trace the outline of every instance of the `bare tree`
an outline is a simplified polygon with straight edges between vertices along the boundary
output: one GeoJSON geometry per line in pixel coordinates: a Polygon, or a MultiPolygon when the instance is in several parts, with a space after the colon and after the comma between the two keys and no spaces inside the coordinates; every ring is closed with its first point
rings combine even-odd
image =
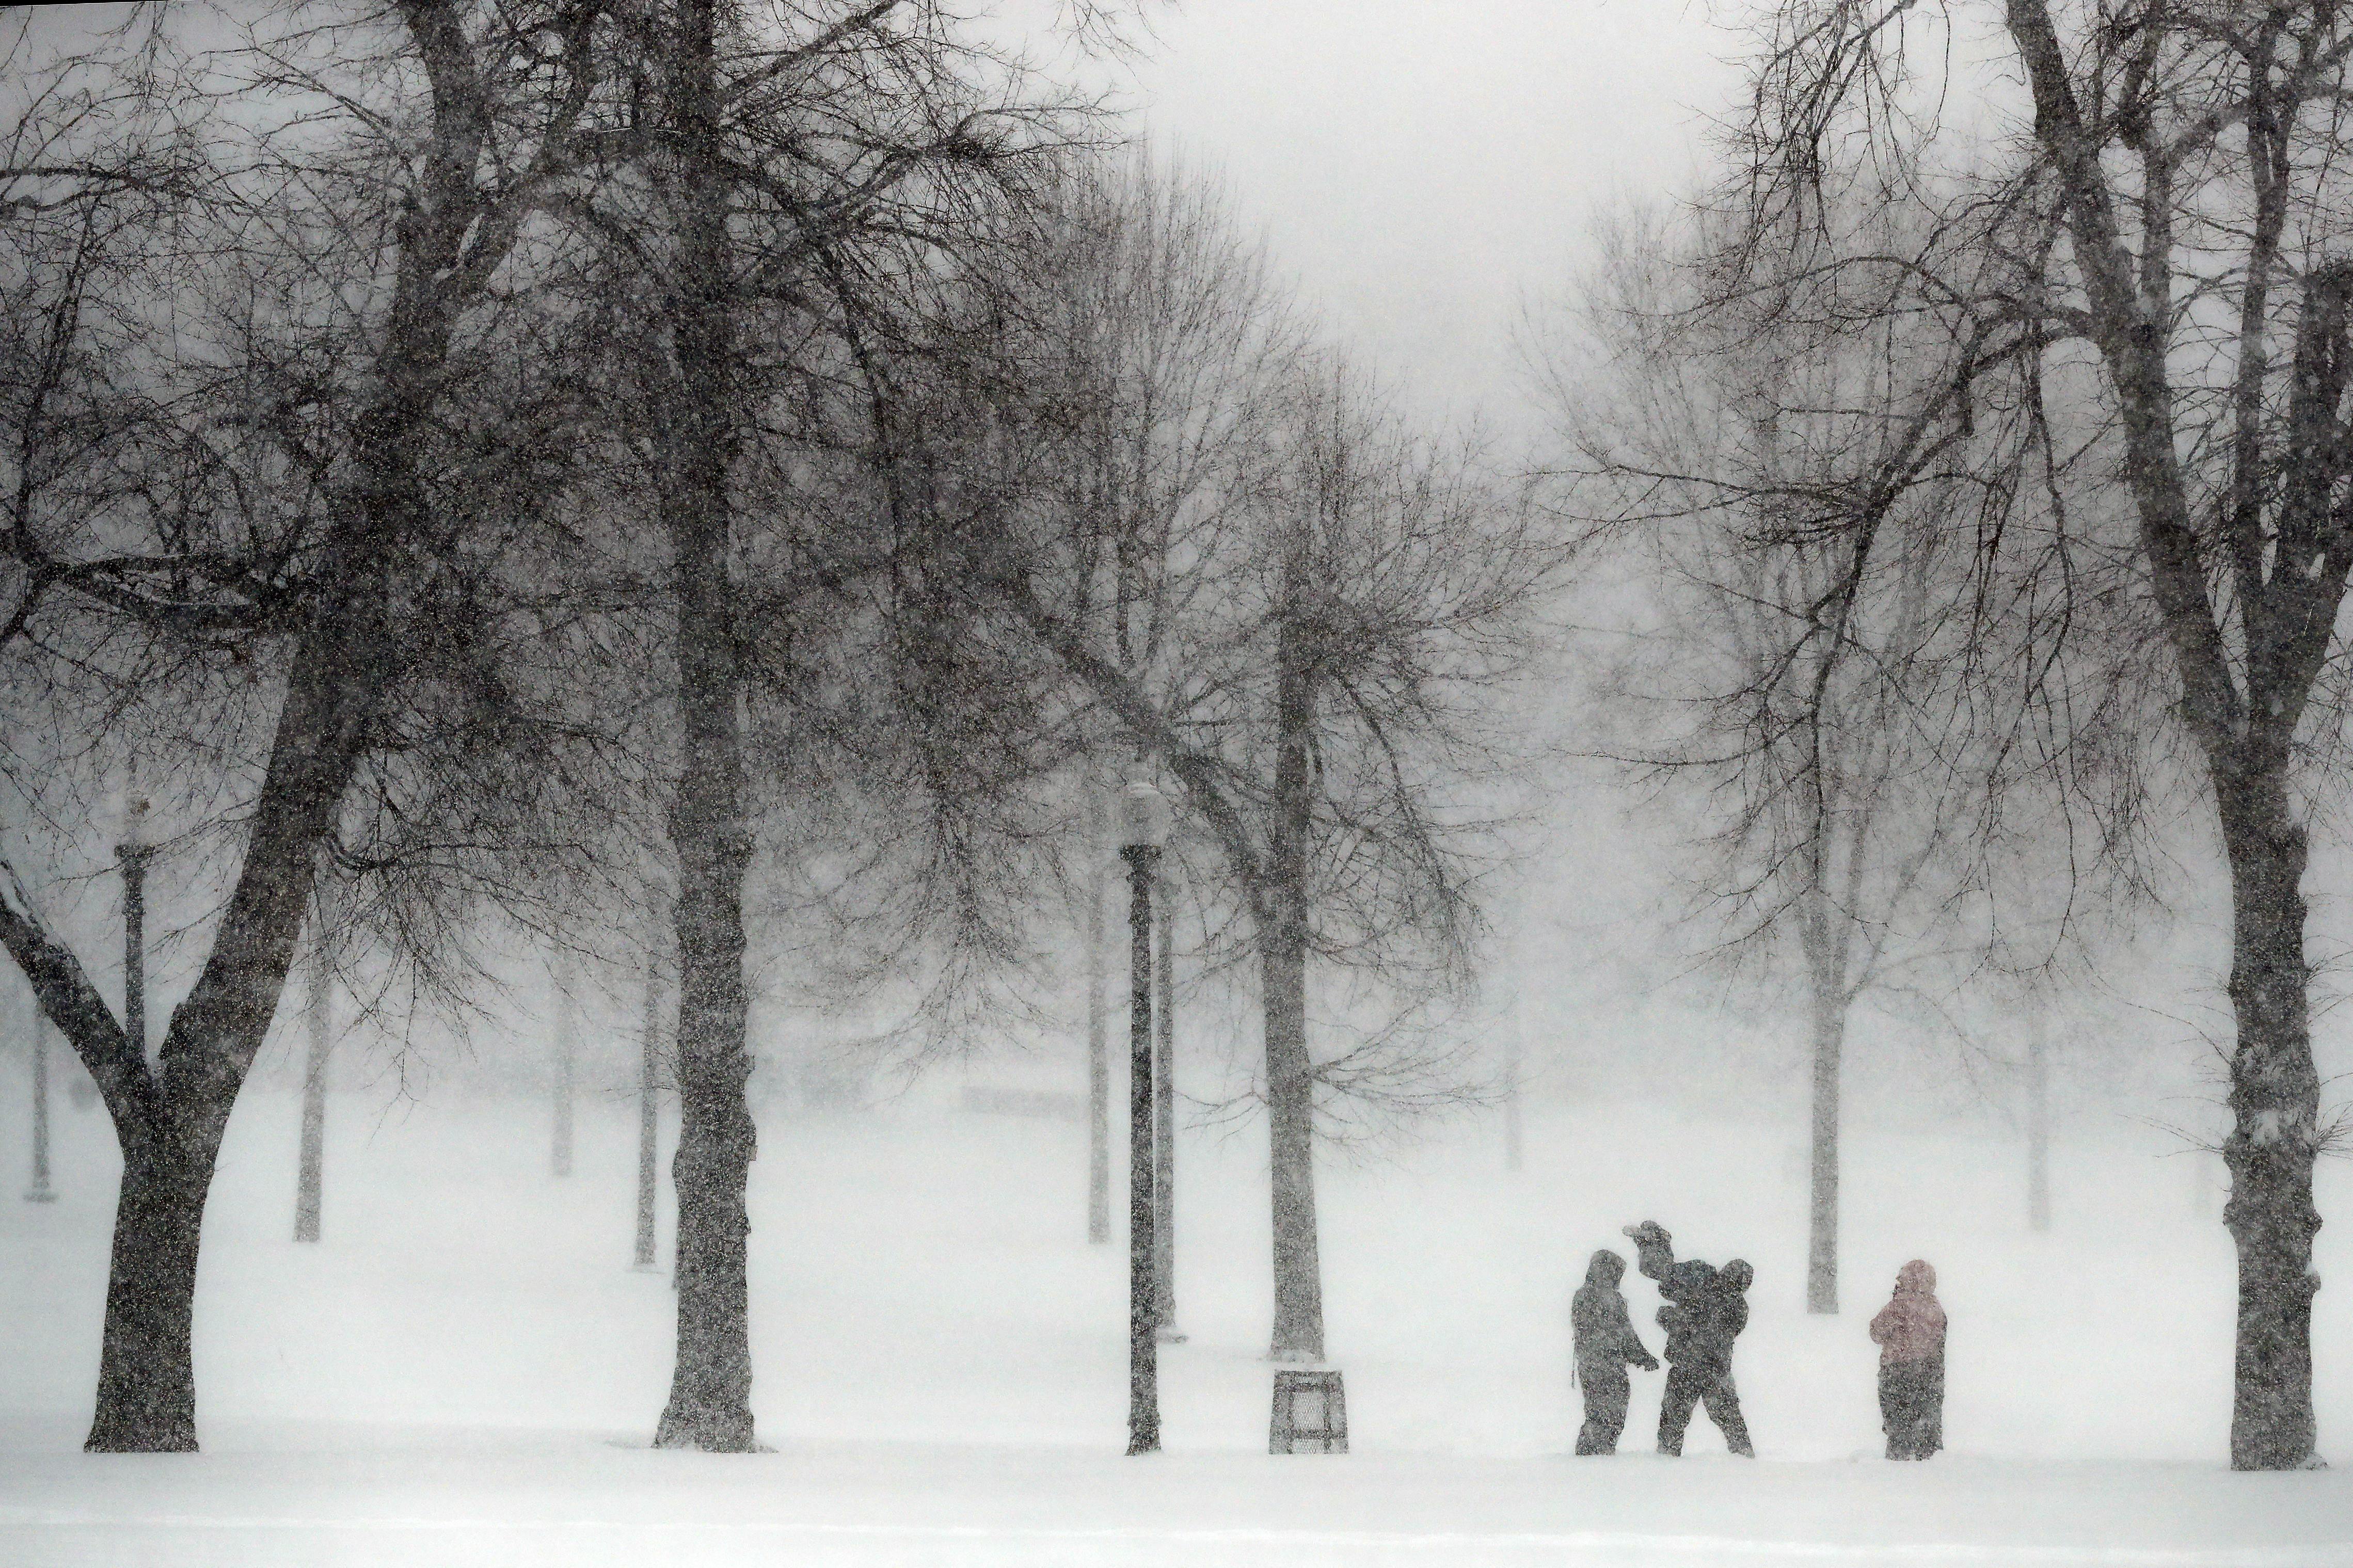
{"type": "Polygon", "coordinates": [[[1520,618],[1561,563],[1527,517],[1495,491],[1465,452],[1419,435],[1357,375],[1301,353],[1300,338],[1250,255],[1198,190],[1133,178],[1106,197],[1080,197],[1073,243],[1048,275],[1060,289],[1016,341],[1021,394],[996,403],[997,442],[977,455],[980,518],[1004,521],[965,543],[966,582],[1024,626],[1143,755],[1176,780],[1215,858],[1187,871],[1245,930],[1265,1026],[1260,1098],[1268,1109],[1277,1358],[1318,1359],[1324,1344],[1312,1149],[1352,1100],[1404,1109],[1457,1103],[1467,1090],[1454,1047],[1418,1026],[1425,1005],[1468,985],[1477,921],[1469,889],[1482,818],[1472,795],[1502,752],[1489,725],[1495,689],[1518,669],[1520,618]],[[1350,1008],[1384,1015],[1349,1047],[1318,1053],[1310,1042],[1310,961],[1331,964],[1332,1034],[1345,1035],[1350,1008]],[[1070,613],[1071,573],[1105,573],[1113,614],[1092,626],[1070,613]]]}
{"type": "Polygon", "coordinates": [[[1734,270],[1758,280],[1832,272],[1861,260],[1825,237],[1823,190],[1843,181],[1929,210],[1936,253],[1914,255],[1894,302],[1950,323],[1956,343],[1917,400],[1924,420],[1957,429],[1987,398],[2049,408],[2055,384],[2097,411],[2089,448],[2042,446],[2053,467],[2090,459],[2120,473],[2132,512],[2116,544],[2146,576],[2146,618],[2173,702],[2151,705],[2188,742],[2230,866],[2233,918],[2229,1226],[2239,1253],[2239,1299],[2232,1458],[2239,1469],[2292,1468],[2313,1459],[2310,1249],[2320,1087],[2313,1063],[2303,880],[2309,835],[2296,792],[2337,730],[2327,676],[2353,545],[2344,529],[2346,317],[2353,274],[2345,254],[2342,101],[2353,23],[2331,0],[2251,6],[2191,0],[2106,0],[2059,13],[2044,0],[2006,0],[1992,32],[2023,81],[2022,132],[1928,173],[1950,144],[1926,110],[1952,61],[1941,44],[1976,6],[1918,7],[1888,0],[1802,0],[1773,7],[1754,67],[1754,111],[1742,136],[1744,203],[1753,216],[1734,270]]]}
{"type": "Polygon", "coordinates": [[[278,1004],[301,927],[329,867],[351,877],[356,906],[417,936],[448,912],[453,863],[478,873],[512,815],[475,803],[458,843],[433,762],[470,752],[477,765],[518,739],[485,667],[452,518],[508,517],[495,484],[448,508],[450,488],[479,477],[444,417],[464,398],[491,284],[595,98],[586,44],[603,15],[596,5],[497,11],[416,0],[339,27],[292,26],[237,49],[184,60],[163,30],[41,68],[0,164],[9,197],[9,278],[40,347],[6,361],[12,587],[4,640],[20,709],[79,705],[69,728],[93,746],[155,752],[234,869],[202,969],[151,1067],[9,866],[0,938],[93,1076],[124,1151],[91,1450],[185,1450],[196,1445],[190,1332],[200,1218],[227,1117],[278,1004]],[[548,114],[507,116],[517,39],[543,33],[573,49],[534,68],[548,114]],[[281,112],[254,120],[205,119],[205,109],[244,88],[281,112]]]}
{"type": "MultiPolygon", "coordinates": [[[[596,247],[582,307],[635,398],[617,445],[643,473],[628,500],[651,507],[663,548],[673,761],[666,829],[679,879],[672,909],[679,966],[678,1352],[658,1444],[731,1451],[753,1447],[745,1260],[745,1191],[757,1139],[747,1101],[745,900],[764,809],[795,826],[827,819],[846,725],[828,703],[860,684],[841,656],[859,644],[890,674],[898,752],[934,804],[949,802],[1007,752],[977,728],[997,719],[955,657],[870,458],[892,438],[879,409],[967,271],[966,252],[993,242],[1033,163],[1070,115],[950,6],[915,0],[839,7],[683,1],[646,14],[634,62],[638,119],[567,217],[596,247]]],[[[978,886],[976,844],[953,827],[929,836],[930,867],[969,891],[978,886]]],[[[770,836],[786,860],[822,858],[788,827],[770,836]]],[[[950,922],[968,937],[987,931],[987,910],[970,900],[950,922]]],[[[796,885],[815,869],[795,865],[774,879],[796,885]]]]}
{"type": "Polygon", "coordinates": [[[1603,685],[1612,751],[1676,818],[1697,825],[1701,867],[1689,919],[1710,930],[1709,963],[1794,959],[1809,1021],[1811,1105],[1808,1310],[1837,1311],[1841,1070],[1852,1014],[1865,1000],[1890,1002],[1964,942],[1973,858],[1960,829],[1985,765],[1952,664],[1967,646],[1943,600],[1968,577],[1968,550],[1936,524],[1957,509],[1957,484],[1936,473],[1907,419],[1912,346],[1900,322],[1866,318],[1847,331],[1817,334],[1701,304],[1663,230],[1630,224],[1609,236],[1610,260],[1589,291],[1587,319],[1608,373],[1578,374],[1569,342],[1530,345],[1570,453],[1563,470],[1579,482],[1566,500],[1601,530],[1632,525],[1651,591],[1624,666],[1603,685]],[[1883,524],[1868,560],[1859,558],[1857,511],[1915,513],[1883,524]]]}

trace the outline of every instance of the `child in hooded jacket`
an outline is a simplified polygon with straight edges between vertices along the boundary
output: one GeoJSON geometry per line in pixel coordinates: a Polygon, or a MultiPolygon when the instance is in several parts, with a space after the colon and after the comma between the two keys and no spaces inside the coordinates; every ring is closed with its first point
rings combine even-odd
{"type": "Polygon", "coordinates": [[[1585,1281],[1572,1297],[1573,1345],[1577,1380],[1583,1391],[1585,1418],[1575,1448],[1578,1456],[1614,1454],[1627,1417],[1630,1389],[1629,1364],[1656,1371],[1659,1365],[1631,1327],[1626,1301],[1618,1288],[1626,1269],[1623,1258],[1604,1248],[1592,1254],[1585,1281]]]}
{"type": "Polygon", "coordinates": [[[1935,1295],[1936,1275],[1929,1263],[1915,1258],[1902,1267],[1890,1302],[1871,1321],[1871,1336],[1882,1348],[1878,1389],[1890,1460],[1924,1460],[1942,1447],[1941,1424],[1947,1318],[1935,1295]]]}

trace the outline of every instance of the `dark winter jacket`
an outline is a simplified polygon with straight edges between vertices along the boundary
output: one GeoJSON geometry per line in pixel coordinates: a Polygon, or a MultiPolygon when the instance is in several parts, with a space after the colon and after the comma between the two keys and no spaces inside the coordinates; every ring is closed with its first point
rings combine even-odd
{"type": "Polygon", "coordinates": [[[1659,1363],[1645,1348],[1631,1327],[1624,1298],[1618,1288],[1625,1270],[1624,1259],[1606,1248],[1592,1255],[1585,1282],[1572,1296],[1573,1350],[1580,1374],[1588,1383],[1597,1376],[1623,1378],[1623,1366],[1631,1363],[1654,1371],[1659,1363]]]}
{"type": "Polygon", "coordinates": [[[1735,1340],[1747,1324],[1748,1310],[1745,1294],[1754,1276],[1747,1263],[1735,1258],[1720,1270],[1694,1258],[1677,1263],[1672,1257],[1670,1234],[1651,1221],[1628,1233],[1637,1241],[1640,1272],[1657,1281],[1665,1304],[1657,1316],[1668,1333],[1663,1353],[1670,1363],[1729,1367],[1735,1340]]]}

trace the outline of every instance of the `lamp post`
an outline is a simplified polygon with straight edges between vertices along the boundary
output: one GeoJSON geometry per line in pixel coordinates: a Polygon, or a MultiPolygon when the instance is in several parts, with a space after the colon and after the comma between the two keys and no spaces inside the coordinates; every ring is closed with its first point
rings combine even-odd
{"type": "Polygon", "coordinates": [[[1153,1043],[1152,894],[1169,816],[1167,803],[1149,783],[1130,784],[1121,801],[1121,853],[1129,871],[1131,956],[1130,1173],[1130,1455],[1157,1451],[1160,1447],[1156,1377],[1155,1073],[1153,1043]]]}
{"type": "Polygon", "coordinates": [[[154,850],[148,841],[146,819],[150,803],[134,784],[126,793],[122,806],[120,839],[115,848],[124,884],[125,988],[124,1017],[125,1033],[145,1059],[150,1041],[145,1026],[143,956],[143,885],[147,864],[154,850]]]}
{"type": "Polygon", "coordinates": [[[1186,1337],[1176,1325],[1174,1279],[1174,1214],[1173,964],[1175,898],[1165,878],[1157,886],[1158,948],[1155,969],[1155,1332],[1162,1342],[1183,1342],[1186,1337]]]}
{"type": "Polygon", "coordinates": [[[1103,795],[1091,776],[1087,783],[1087,912],[1085,923],[1085,967],[1089,1096],[1088,1240],[1091,1246],[1107,1244],[1110,1238],[1109,1068],[1104,995],[1104,865],[1101,852],[1104,836],[1103,795]]]}

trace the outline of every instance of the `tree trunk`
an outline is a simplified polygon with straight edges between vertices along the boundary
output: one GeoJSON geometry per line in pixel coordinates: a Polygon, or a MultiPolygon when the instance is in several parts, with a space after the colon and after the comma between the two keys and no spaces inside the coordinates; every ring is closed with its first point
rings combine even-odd
{"type": "Polygon", "coordinates": [[[331,980],[322,945],[314,938],[307,990],[305,1014],[308,1047],[303,1084],[298,1167],[298,1189],[294,1237],[296,1243],[317,1243],[321,1237],[326,1074],[331,1045],[332,1016],[331,980]]]}
{"type": "Polygon", "coordinates": [[[2229,985],[2238,1032],[2229,1074],[2232,1124],[2222,1150],[2232,1182],[2224,1216],[2239,1254],[2239,1284],[2232,1460],[2235,1469],[2286,1469],[2313,1462],[2316,1437],[2310,1338],[2312,1301],[2320,1282],[2309,1268],[2313,1238],[2321,1223],[2312,1196],[2319,1086],[2310,1044],[2302,880],[2308,855],[2305,831],[2293,815],[2284,746],[2269,767],[2216,768],[2218,799],[2233,889],[2233,961],[2229,985]]]}
{"type": "Polygon", "coordinates": [[[1266,1048],[1268,1066],[1275,1311],[1271,1356],[1277,1361],[1320,1361],[1324,1354],[1324,1331],[1313,1159],[1314,1079],[1304,1039],[1304,952],[1272,943],[1264,963],[1266,1048]]]}
{"type": "Polygon", "coordinates": [[[193,1307],[201,1225],[212,1165],[210,1151],[193,1157],[170,1148],[170,1139],[142,1139],[125,1152],[113,1237],[94,1419],[84,1447],[93,1453],[193,1452],[197,1448],[192,1353],[193,1307]]]}
{"type": "Polygon", "coordinates": [[[2039,998],[2032,1005],[2026,1072],[2027,1110],[2028,1201],[2030,1227],[2034,1233],[2047,1233],[2051,1227],[2049,1076],[2047,1019],[2039,998]]]}
{"type": "Polygon", "coordinates": [[[649,1271],[655,1267],[658,1162],[658,1097],[662,980],[659,960],[649,962],[646,979],[642,1026],[638,1135],[638,1158],[634,1268],[649,1271]]]}
{"type": "Polygon", "coordinates": [[[1087,783],[1087,909],[1085,920],[1085,965],[1089,1100],[1088,1241],[1092,1245],[1107,1245],[1110,1237],[1110,1082],[1105,994],[1105,924],[1103,913],[1106,888],[1103,853],[1105,837],[1102,791],[1091,776],[1087,783]]]}
{"type": "Polygon", "coordinates": [[[719,162],[714,0],[683,0],[678,26],[675,110],[681,159],[677,308],[672,326],[677,395],[662,509],[671,543],[677,609],[681,774],[670,827],[681,874],[674,917],[680,984],[678,1059],[682,1125],[673,1169],[678,1202],[676,1360],[670,1394],[657,1432],[656,1446],[734,1452],[754,1449],[747,1286],[748,1173],[757,1144],[745,1091],[749,1073],[741,895],[752,842],[743,816],[744,787],[732,560],[731,459],[736,445],[725,184],[719,162]]]}
{"type": "Polygon", "coordinates": [[[1155,1216],[1156,1208],[1152,996],[1153,986],[1151,895],[1159,850],[1153,846],[1124,847],[1130,882],[1129,1218],[1130,1268],[1130,1456],[1157,1451],[1160,1446],[1156,1363],[1155,1216]]]}
{"type": "Polygon", "coordinates": [[[1810,1194],[1807,1302],[1809,1313],[1835,1314],[1838,1310],[1838,1263],[1841,1072],[1845,1014],[1841,1000],[1817,983],[1813,1008],[1810,1194]]]}
{"type": "Polygon", "coordinates": [[[56,1201],[51,1184],[50,1139],[50,1098],[48,1076],[47,1023],[36,1005],[30,1016],[28,1036],[32,1059],[32,1168],[30,1184],[24,1196],[28,1202],[46,1203],[56,1201]]]}
{"type": "Polygon", "coordinates": [[[1176,1331],[1173,1206],[1174,1173],[1173,1005],[1174,888],[1164,879],[1157,893],[1158,946],[1156,961],[1154,1068],[1155,1311],[1156,1331],[1163,1339],[1180,1341],[1185,1337],[1176,1331]]]}
{"type": "Polygon", "coordinates": [[[1310,743],[1314,717],[1313,680],[1302,603],[1308,587],[1303,552],[1295,548],[1285,564],[1283,605],[1277,637],[1275,780],[1267,864],[1268,928],[1261,931],[1265,1065],[1269,1108],[1275,1310],[1271,1353],[1274,1360],[1320,1362],[1324,1347],[1313,1160],[1315,1075],[1306,1033],[1306,968],[1309,935],[1308,844],[1312,829],[1313,790],[1310,743]]]}

